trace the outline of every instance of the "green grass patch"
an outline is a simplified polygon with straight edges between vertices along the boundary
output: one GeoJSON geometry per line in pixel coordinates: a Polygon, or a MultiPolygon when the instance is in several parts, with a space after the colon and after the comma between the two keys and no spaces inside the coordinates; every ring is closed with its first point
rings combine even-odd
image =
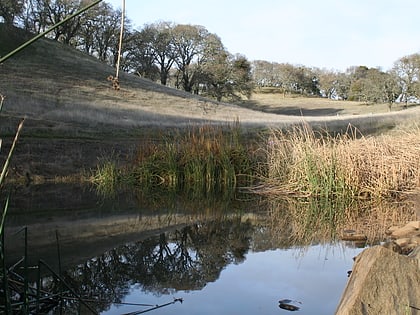
{"type": "Polygon", "coordinates": [[[93,174],[93,182],[107,190],[118,184],[128,183],[143,187],[164,187],[169,190],[176,191],[181,190],[204,194],[232,190],[242,186],[249,186],[256,177],[258,158],[255,153],[255,146],[243,136],[239,123],[223,126],[202,125],[189,127],[185,130],[175,129],[161,135],[161,141],[152,141],[139,147],[131,164],[120,169],[108,160],[103,163],[93,174]]]}

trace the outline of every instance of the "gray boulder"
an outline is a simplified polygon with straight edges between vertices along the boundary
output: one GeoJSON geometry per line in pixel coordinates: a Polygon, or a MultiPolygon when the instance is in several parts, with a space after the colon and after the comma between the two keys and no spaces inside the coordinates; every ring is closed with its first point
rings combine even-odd
{"type": "Polygon", "coordinates": [[[420,257],[418,248],[415,249],[410,257],[399,254],[390,249],[378,245],[365,250],[356,257],[352,272],[345,289],[335,314],[340,315],[361,315],[369,314],[376,315],[380,314],[393,315],[409,314],[414,315],[420,315],[420,257]]]}

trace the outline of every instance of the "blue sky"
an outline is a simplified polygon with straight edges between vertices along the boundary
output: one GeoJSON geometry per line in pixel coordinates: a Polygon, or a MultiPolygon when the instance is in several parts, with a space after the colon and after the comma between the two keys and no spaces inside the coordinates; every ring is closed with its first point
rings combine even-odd
{"type": "MultiPolygon", "coordinates": [[[[370,67],[380,67],[386,71],[400,58],[407,55],[420,52],[420,25],[419,21],[420,7],[420,0],[253,0],[155,0],[151,1],[137,0],[125,0],[127,14],[136,29],[140,29],[143,25],[160,21],[169,21],[181,24],[189,24],[202,25],[210,32],[218,35],[229,52],[243,54],[250,60],[261,60],[291,63],[297,65],[333,69],[344,71],[350,66],[364,65],[370,67]]],[[[122,7],[122,0],[105,0],[116,8],[122,7]]]]}

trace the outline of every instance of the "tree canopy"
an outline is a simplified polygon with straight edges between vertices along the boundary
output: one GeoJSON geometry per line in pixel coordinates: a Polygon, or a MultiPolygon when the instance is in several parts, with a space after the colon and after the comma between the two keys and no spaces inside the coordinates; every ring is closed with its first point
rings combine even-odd
{"type": "MultiPolygon", "coordinates": [[[[160,83],[217,99],[239,99],[243,97],[250,97],[254,88],[270,87],[279,89],[283,94],[295,94],[324,97],[332,99],[353,100],[369,103],[392,103],[396,101],[407,102],[420,99],[420,53],[400,57],[389,72],[377,68],[369,68],[361,65],[349,67],[345,72],[314,68],[282,62],[270,62],[262,60],[248,61],[245,55],[239,54],[234,55],[227,51],[218,35],[210,33],[205,27],[200,25],[180,24],[164,21],[148,24],[139,29],[133,29],[130,20],[126,18],[123,40],[121,69],[160,83]]],[[[66,23],[49,34],[51,38],[72,46],[115,67],[118,56],[118,41],[121,23],[121,12],[105,2],[101,2],[90,10],[66,23]]],[[[0,0],[0,16],[5,24],[19,26],[30,32],[37,34],[42,32],[86,5],[88,0],[0,0]]]]}

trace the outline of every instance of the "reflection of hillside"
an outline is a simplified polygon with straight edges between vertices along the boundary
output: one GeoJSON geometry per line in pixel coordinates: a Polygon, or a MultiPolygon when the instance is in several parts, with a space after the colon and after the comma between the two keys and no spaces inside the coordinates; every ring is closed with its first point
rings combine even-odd
{"type": "Polygon", "coordinates": [[[29,251],[30,264],[35,264],[40,257],[53,266],[57,264],[56,232],[58,232],[61,250],[61,260],[64,267],[71,267],[127,242],[142,240],[151,236],[185,226],[198,221],[203,222],[217,218],[231,216],[238,212],[251,211],[258,206],[252,202],[242,202],[234,197],[235,193],[226,197],[220,196],[207,196],[203,199],[192,198],[186,194],[164,194],[156,192],[122,191],[111,197],[99,197],[92,188],[65,184],[59,185],[47,184],[16,188],[11,196],[5,230],[6,234],[7,264],[14,264],[22,255],[24,251],[24,242],[22,233],[15,235],[24,226],[28,227],[29,251]]]}
{"type": "Polygon", "coordinates": [[[67,275],[74,288],[80,288],[82,296],[88,293],[91,297],[95,297],[102,301],[119,302],[133,285],[140,287],[145,291],[161,294],[179,290],[200,290],[208,283],[217,280],[222,270],[229,264],[243,262],[249,249],[253,230],[252,224],[238,217],[231,219],[214,221],[201,224],[196,224],[168,233],[155,236],[140,242],[130,243],[116,248],[90,260],[72,269],[68,270],[67,275]]]}

